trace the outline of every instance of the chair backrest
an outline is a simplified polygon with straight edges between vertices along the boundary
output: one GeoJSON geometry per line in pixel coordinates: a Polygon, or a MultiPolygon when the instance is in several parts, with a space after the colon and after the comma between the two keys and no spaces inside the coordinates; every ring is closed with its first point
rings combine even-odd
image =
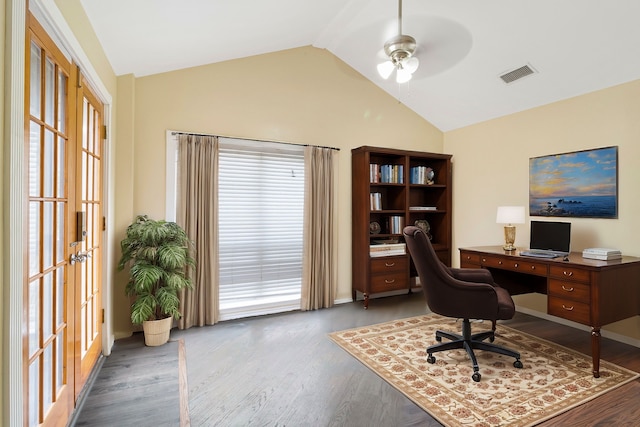
{"type": "Polygon", "coordinates": [[[495,319],[497,314],[497,295],[491,283],[469,283],[457,279],[452,275],[451,270],[440,261],[431,243],[422,229],[412,226],[404,227],[403,232],[406,244],[419,276],[423,293],[430,309],[435,313],[450,317],[459,317],[466,318],[470,315],[474,318],[495,319]]]}

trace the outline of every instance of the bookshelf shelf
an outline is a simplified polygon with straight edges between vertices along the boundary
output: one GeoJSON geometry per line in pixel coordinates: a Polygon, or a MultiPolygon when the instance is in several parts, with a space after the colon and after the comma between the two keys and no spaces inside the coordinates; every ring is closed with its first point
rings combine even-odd
{"type": "Polygon", "coordinates": [[[404,290],[411,292],[412,278],[417,275],[403,243],[402,230],[406,225],[428,226],[434,248],[442,261],[449,266],[451,262],[451,155],[363,146],[352,150],[352,294],[355,301],[359,293],[363,294],[365,307],[367,309],[370,295],[381,292],[404,290]],[[394,239],[397,246],[385,248],[375,243],[385,239],[394,239]]]}

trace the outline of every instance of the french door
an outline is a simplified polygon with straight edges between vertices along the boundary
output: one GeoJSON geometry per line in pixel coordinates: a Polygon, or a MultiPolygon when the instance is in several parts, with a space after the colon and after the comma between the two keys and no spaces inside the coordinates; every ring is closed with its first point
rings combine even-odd
{"type": "Polygon", "coordinates": [[[26,61],[27,74],[25,123],[26,129],[26,164],[28,173],[27,266],[25,274],[24,355],[25,424],[30,426],[43,425],[66,425],[78,395],[101,350],[101,267],[102,207],[101,202],[102,106],[83,85],[83,80],[77,68],[73,66],[55,45],[35,19],[29,15],[29,42],[26,61]]]}

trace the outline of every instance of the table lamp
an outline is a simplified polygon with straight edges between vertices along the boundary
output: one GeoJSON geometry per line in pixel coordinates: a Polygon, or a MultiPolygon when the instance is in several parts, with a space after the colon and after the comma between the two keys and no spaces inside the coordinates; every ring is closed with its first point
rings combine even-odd
{"type": "Polygon", "coordinates": [[[516,233],[516,227],[512,224],[520,224],[524,223],[525,215],[524,207],[520,206],[499,206],[497,212],[496,223],[505,224],[504,229],[505,244],[503,247],[504,250],[511,251],[517,249],[514,245],[516,233]]]}

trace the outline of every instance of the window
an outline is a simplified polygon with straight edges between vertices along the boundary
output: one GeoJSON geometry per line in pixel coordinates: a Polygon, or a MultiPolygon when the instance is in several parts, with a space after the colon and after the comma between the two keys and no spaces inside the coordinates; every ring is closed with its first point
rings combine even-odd
{"type": "MultiPolygon", "coordinates": [[[[301,293],[303,246],[304,183],[304,147],[297,145],[235,139],[220,137],[218,174],[219,284],[220,320],[225,320],[299,309],[301,293]]],[[[168,153],[167,160],[167,220],[175,220],[175,202],[177,137],[167,132],[168,153]]]]}

